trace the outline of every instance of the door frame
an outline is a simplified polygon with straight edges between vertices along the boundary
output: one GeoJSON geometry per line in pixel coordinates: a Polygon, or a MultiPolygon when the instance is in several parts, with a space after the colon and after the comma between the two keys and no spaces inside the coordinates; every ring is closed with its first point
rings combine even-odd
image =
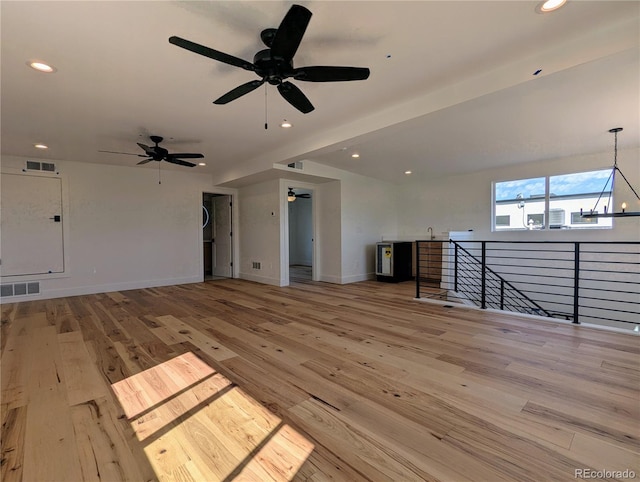
{"type": "Polygon", "coordinates": [[[237,278],[239,270],[237,269],[239,261],[238,256],[239,251],[238,246],[238,228],[239,224],[238,220],[237,197],[237,190],[233,189],[215,187],[217,188],[205,189],[200,192],[198,204],[199,234],[198,232],[199,273],[201,281],[204,282],[204,265],[203,242],[202,213],[202,207],[203,195],[208,194],[230,196],[231,222],[231,258],[232,262],[231,271],[231,278],[237,278]]]}
{"type": "Polygon", "coordinates": [[[316,185],[304,182],[280,179],[281,209],[281,252],[280,254],[281,286],[287,286],[290,284],[289,263],[290,259],[289,242],[289,213],[287,196],[288,188],[299,189],[303,189],[311,192],[312,206],[312,281],[318,281],[320,277],[318,266],[318,244],[317,239],[318,227],[317,204],[318,206],[316,185]]]}

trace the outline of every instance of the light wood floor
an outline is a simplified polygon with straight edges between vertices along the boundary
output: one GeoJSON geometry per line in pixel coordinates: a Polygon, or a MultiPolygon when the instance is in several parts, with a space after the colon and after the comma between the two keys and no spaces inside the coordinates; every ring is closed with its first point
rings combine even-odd
{"type": "Polygon", "coordinates": [[[309,282],[278,288],[237,280],[223,281],[3,305],[2,310],[2,480],[43,482],[176,480],[181,481],[248,480],[429,481],[575,481],[575,470],[633,471],[640,478],[640,391],[639,338],[596,330],[413,301],[413,284],[359,283],[343,286],[309,282]]]}

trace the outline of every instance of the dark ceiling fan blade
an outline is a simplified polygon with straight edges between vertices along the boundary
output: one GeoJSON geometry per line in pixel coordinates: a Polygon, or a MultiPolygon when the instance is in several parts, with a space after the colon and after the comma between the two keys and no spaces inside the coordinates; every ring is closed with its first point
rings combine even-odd
{"type": "Polygon", "coordinates": [[[141,161],[137,163],[137,165],[141,165],[145,164],[154,160],[155,159],[150,158],[148,159],[146,159],[141,161]]]}
{"type": "Polygon", "coordinates": [[[347,81],[364,80],[368,78],[370,74],[369,68],[353,67],[329,66],[311,66],[294,69],[293,77],[297,80],[315,82],[330,82],[347,81]]]}
{"type": "Polygon", "coordinates": [[[312,15],[308,9],[302,6],[294,4],[286,14],[276,32],[271,45],[271,56],[275,58],[281,58],[288,62],[292,60],[301,42],[312,15]]]}
{"type": "Polygon", "coordinates": [[[171,153],[166,156],[169,158],[204,158],[204,155],[200,153],[171,153]]]}
{"type": "Polygon", "coordinates": [[[230,65],[242,68],[246,70],[255,71],[255,66],[250,62],[219,51],[215,50],[176,36],[169,37],[169,42],[177,46],[193,52],[213,59],[230,65]]]}
{"type": "Polygon", "coordinates": [[[288,101],[290,104],[303,113],[308,113],[314,110],[314,107],[308,99],[299,88],[290,82],[286,81],[278,85],[278,90],[284,99],[288,101]]]}
{"type": "Polygon", "coordinates": [[[139,143],[137,143],[138,146],[143,149],[148,156],[153,156],[153,155],[155,152],[153,148],[143,144],[139,143]]]}
{"type": "Polygon", "coordinates": [[[256,80],[248,82],[237,87],[215,100],[213,103],[221,105],[232,101],[256,89],[263,84],[265,80],[263,79],[261,80],[256,80]]]}
{"type": "Polygon", "coordinates": [[[196,164],[186,161],[179,159],[169,157],[165,160],[170,163],[171,163],[188,167],[194,167],[197,165],[196,164]]]}
{"type": "MultiPolygon", "coordinates": [[[[98,150],[98,152],[105,153],[109,153],[127,155],[136,156],[140,156],[139,154],[129,153],[124,152],[114,151],[98,150]]],[[[142,156],[145,157],[147,156],[142,156]]]]}

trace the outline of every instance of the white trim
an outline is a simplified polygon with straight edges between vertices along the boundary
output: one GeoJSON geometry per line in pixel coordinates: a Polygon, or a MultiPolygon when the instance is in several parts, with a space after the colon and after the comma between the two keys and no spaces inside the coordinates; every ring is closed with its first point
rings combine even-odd
{"type": "Polygon", "coordinates": [[[339,276],[325,275],[320,275],[319,277],[319,281],[324,282],[326,282],[334,284],[343,284],[342,280],[339,276]]]}
{"type": "Polygon", "coordinates": [[[51,299],[65,297],[86,295],[119,291],[124,291],[136,289],[141,289],[165,286],[195,283],[201,283],[203,280],[197,277],[177,278],[173,278],[158,280],[152,280],[128,282],[95,285],[71,288],[53,289],[47,289],[45,284],[40,284],[41,293],[38,295],[25,295],[8,297],[4,302],[9,303],[51,299]]]}
{"type": "Polygon", "coordinates": [[[281,287],[286,285],[281,284],[281,280],[277,278],[273,278],[255,275],[250,273],[240,272],[238,278],[259,283],[264,284],[281,287]]]}
{"type": "MultiPolygon", "coordinates": [[[[311,191],[312,211],[312,281],[326,281],[321,278],[319,266],[318,242],[319,222],[317,212],[318,207],[317,192],[317,185],[302,181],[294,181],[290,179],[282,178],[279,180],[280,198],[280,213],[281,217],[280,232],[281,239],[280,246],[280,263],[282,286],[287,286],[290,284],[289,271],[290,253],[289,238],[289,214],[287,194],[289,187],[296,189],[303,189],[311,191]]],[[[292,169],[287,167],[288,170],[292,169]]]]}
{"type": "Polygon", "coordinates": [[[371,272],[372,273],[367,273],[363,274],[353,275],[342,277],[341,282],[341,284],[346,284],[363,281],[372,280],[376,279],[375,273],[371,272]]]}

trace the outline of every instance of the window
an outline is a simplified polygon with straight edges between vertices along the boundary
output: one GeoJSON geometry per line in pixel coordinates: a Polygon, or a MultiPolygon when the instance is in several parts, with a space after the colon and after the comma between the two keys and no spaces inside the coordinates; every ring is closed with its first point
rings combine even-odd
{"type": "Polygon", "coordinates": [[[543,226],[544,226],[544,213],[537,213],[535,214],[527,214],[527,225],[539,228],[543,226]]]}
{"type": "MultiPolygon", "coordinates": [[[[597,224],[599,220],[598,218],[582,218],[580,212],[572,212],[571,215],[571,224],[597,224]]],[[[593,211],[596,215],[599,211],[593,211]]]]}
{"type": "MultiPolygon", "coordinates": [[[[532,229],[535,224],[535,219],[530,226],[528,215],[536,213],[544,213],[545,207],[546,179],[543,177],[501,182],[494,183],[494,195],[495,199],[494,210],[496,222],[495,225],[495,230],[532,229]],[[509,224],[498,224],[497,220],[501,217],[509,219],[509,224]]],[[[536,229],[540,229],[543,227],[539,225],[536,229]]]]}
{"type": "Polygon", "coordinates": [[[511,230],[572,229],[585,229],[612,228],[612,218],[602,218],[590,219],[581,217],[580,210],[587,212],[595,208],[601,211],[613,203],[610,178],[611,169],[534,178],[494,182],[494,231],[511,230]]]}
{"type": "MultiPolygon", "coordinates": [[[[612,228],[612,218],[601,218],[599,224],[597,219],[589,219],[573,216],[575,212],[579,213],[581,209],[588,212],[595,207],[600,211],[604,210],[605,205],[609,208],[613,201],[611,190],[611,169],[553,176],[549,176],[549,209],[551,214],[554,210],[561,210],[571,214],[562,224],[559,228],[579,228],[583,229],[604,228],[612,228]]],[[[550,223],[550,228],[556,228],[560,225],[550,223]]]]}

